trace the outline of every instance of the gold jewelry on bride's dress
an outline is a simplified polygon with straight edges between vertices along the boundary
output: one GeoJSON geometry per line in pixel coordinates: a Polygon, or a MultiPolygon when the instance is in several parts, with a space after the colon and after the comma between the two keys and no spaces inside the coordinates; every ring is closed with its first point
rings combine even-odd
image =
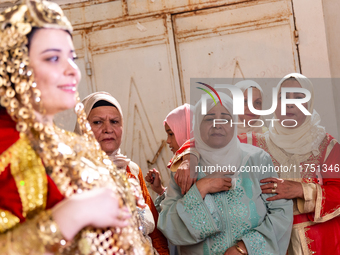
{"type": "MultiPolygon", "coordinates": [[[[35,116],[34,109],[40,109],[43,115],[43,109],[41,105],[41,93],[36,87],[33,70],[29,67],[29,61],[27,43],[27,36],[34,27],[60,29],[72,32],[72,26],[58,5],[51,2],[35,0],[27,0],[20,4],[5,10],[0,16],[0,104],[6,108],[8,113],[17,124],[16,127],[21,136],[29,139],[30,145],[43,161],[46,170],[63,194],[67,197],[97,187],[111,187],[121,198],[121,206],[127,206],[134,216],[130,220],[130,226],[123,228],[116,228],[98,229],[87,227],[79,233],[73,242],[68,245],[63,242],[59,246],[57,254],[150,254],[150,247],[143,243],[139,227],[136,206],[135,192],[139,187],[137,182],[128,180],[125,174],[117,170],[108,157],[101,149],[92,132],[84,111],[84,107],[80,102],[79,97],[75,110],[83,136],[79,136],[73,133],[67,132],[51,125],[39,122],[35,116]]],[[[61,241],[56,238],[56,245],[61,241]]]]}

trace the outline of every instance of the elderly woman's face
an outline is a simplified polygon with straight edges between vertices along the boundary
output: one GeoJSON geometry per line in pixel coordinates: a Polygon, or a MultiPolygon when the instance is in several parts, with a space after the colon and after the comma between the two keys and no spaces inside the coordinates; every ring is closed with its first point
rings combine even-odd
{"type": "MultiPolygon", "coordinates": [[[[306,116],[295,104],[287,104],[286,107],[286,115],[281,115],[281,89],[280,90],[278,96],[278,103],[276,111],[275,109],[275,114],[280,121],[281,122],[287,119],[291,119],[295,120],[295,121],[285,121],[284,124],[286,126],[294,126],[296,120],[297,126],[293,128],[296,128],[300,126],[305,122],[306,116]]],[[[301,88],[301,85],[295,80],[287,80],[282,83],[281,87],[296,87],[301,88]]],[[[305,98],[305,94],[301,93],[287,93],[286,95],[288,99],[294,99],[305,98]]],[[[301,104],[307,109],[308,107],[308,103],[303,103],[305,104],[301,104]]]]}
{"type": "Polygon", "coordinates": [[[226,146],[230,142],[233,137],[234,133],[234,124],[232,127],[231,124],[232,116],[224,106],[219,103],[211,109],[204,117],[201,123],[200,128],[200,132],[201,138],[204,143],[212,148],[222,148],[226,146]],[[215,124],[214,128],[214,119],[224,119],[228,120],[228,124],[215,124]]]}
{"type": "MultiPolygon", "coordinates": [[[[247,126],[249,120],[259,119],[261,117],[258,115],[256,115],[252,113],[248,107],[248,88],[244,93],[244,115],[239,115],[239,121],[241,121],[245,120],[247,126]]],[[[262,110],[262,98],[260,90],[256,88],[252,88],[252,94],[253,98],[252,99],[253,107],[258,110],[262,110]]],[[[250,125],[255,124],[250,122],[250,125]]]]}
{"type": "Polygon", "coordinates": [[[90,124],[95,136],[97,140],[100,144],[103,151],[109,155],[111,154],[120,147],[122,134],[123,130],[122,119],[120,114],[116,107],[110,106],[100,106],[92,109],[88,117],[88,120],[90,124]]]}
{"type": "Polygon", "coordinates": [[[74,62],[75,54],[71,36],[65,31],[57,29],[40,29],[35,32],[31,41],[29,51],[30,65],[33,69],[34,74],[37,87],[41,92],[41,97],[44,109],[47,115],[53,115],[61,111],[74,107],[76,100],[75,94],[76,92],[76,88],[80,80],[80,72],[77,66],[74,62]]]}

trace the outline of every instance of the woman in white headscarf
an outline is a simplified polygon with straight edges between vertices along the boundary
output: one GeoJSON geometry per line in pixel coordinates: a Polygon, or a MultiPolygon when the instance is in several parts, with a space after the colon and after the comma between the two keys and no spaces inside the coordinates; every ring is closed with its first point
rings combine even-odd
{"type": "Polygon", "coordinates": [[[249,169],[259,169],[263,166],[273,167],[270,156],[264,151],[253,146],[240,143],[237,138],[237,127],[230,122],[237,122],[237,116],[232,115],[233,110],[231,97],[219,92],[222,101],[215,105],[211,97],[207,102],[207,115],[201,115],[201,100],[195,105],[194,130],[195,146],[200,155],[199,163],[196,168],[198,172],[198,180],[185,195],[182,195],[181,190],[174,180],[174,173],[172,173],[167,195],[163,203],[158,223],[158,227],[171,242],[179,247],[182,255],[191,254],[286,254],[289,241],[292,222],[292,203],[288,200],[280,200],[268,203],[265,199],[273,195],[262,194],[259,181],[272,175],[249,169]],[[228,124],[214,124],[214,119],[221,119],[228,120],[228,124]]]}
{"type": "MultiPolygon", "coordinates": [[[[86,97],[82,102],[84,105],[85,112],[94,134],[102,149],[109,157],[119,169],[124,169],[126,172],[128,177],[136,179],[139,183],[142,191],[143,197],[147,206],[143,209],[139,208],[142,218],[143,234],[150,236],[156,254],[165,255],[168,254],[167,244],[167,240],[157,228],[158,213],[154,205],[146,186],[142,172],[138,165],[121,153],[120,146],[122,141],[123,129],[123,113],[120,104],[113,96],[106,92],[95,92],[86,97]]],[[[80,133],[78,123],[75,128],[75,132],[80,133]]]]}
{"type": "MultiPolygon", "coordinates": [[[[281,167],[284,171],[278,172],[281,179],[270,178],[261,181],[268,184],[262,185],[263,193],[272,193],[276,196],[267,199],[271,201],[284,198],[294,200],[294,222],[288,255],[317,254],[340,254],[339,238],[340,228],[340,199],[338,195],[340,191],[339,170],[340,162],[339,158],[340,152],[340,145],[332,136],[326,133],[325,128],[319,125],[321,118],[314,108],[314,90],[311,81],[306,77],[297,73],[291,73],[284,77],[277,86],[278,90],[278,107],[273,117],[280,121],[273,121],[274,125],[269,128],[269,132],[264,135],[253,134],[251,143],[265,150],[271,155],[274,165],[281,167]],[[287,104],[286,109],[287,115],[281,115],[281,90],[283,88],[305,88],[312,94],[309,102],[302,105],[312,114],[306,116],[294,104],[287,104]],[[285,127],[281,124],[282,120],[285,127]]],[[[287,93],[287,98],[292,99],[305,98],[304,93],[287,93]]]]}
{"type": "Polygon", "coordinates": [[[248,107],[248,89],[252,87],[252,96],[253,94],[252,103],[254,108],[258,110],[262,110],[263,91],[261,87],[255,81],[249,80],[245,80],[239,82],[234,85],[241,89],[244,95],[244,115],[238,115],[239,122],[244,122],[244,125],[238,125],[238,135],[245,133],[251,132],[260,133],[265,133],[269,129],[263,125],[263,121],[260,120],[260,115],[253,114],[248,107]]]}

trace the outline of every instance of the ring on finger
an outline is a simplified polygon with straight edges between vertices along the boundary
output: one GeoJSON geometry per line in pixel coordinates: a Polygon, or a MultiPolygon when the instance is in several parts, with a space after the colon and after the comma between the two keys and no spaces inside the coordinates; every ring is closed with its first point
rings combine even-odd
{"type": "Polygon", "coordinates": [[[272,188],[276,189],[278,185],[276,184],[278,183],[274,183],[274,187],[272,188]]]}
{"type": "Polygon", "coordinates": [[[276,193],[276,189],[272,189],[272,192],[273,194],[276,193]]]}

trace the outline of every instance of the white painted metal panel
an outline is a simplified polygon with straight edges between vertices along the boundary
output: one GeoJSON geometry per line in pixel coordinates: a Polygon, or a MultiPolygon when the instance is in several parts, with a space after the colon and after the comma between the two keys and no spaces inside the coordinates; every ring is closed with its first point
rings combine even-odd
{"type": "Polygon", "coordinates": [[[166,37],[166,30],[164,22],[164,19],[158,19],[150,18],[148,19],[142,19],[130,21],[122,23],[115,24],[114,27],[99,30],[91,33],[89,46],[92,52],[95,52],[101,49],[108,48],[112,48],[116,47],[120,45],[124,45],[124,47],[131,45],[139,45],[144,42],[155,41],[157,38],[164,41],[166,37]]]}
{"type": "Polygon", "coordinates": [[[86,2],[89,0],[53,0],[53,2],[55,2],[59,4],[60,5],[61,5],[79,2],[86,2]]]}
{"type": "Polygon", "coordinates": [[[92,4],[93,5],[86,5],[81,7],[73,8],[68,8],[67,6],[63,6],[64,12],[67,17],[72,21],[72,25],[76,26],[77,25],[90,24],[97,21],[106,21],[114,19],[123,16],[123,12],[122,5],[121,1],[112,1],[112,2],[92,4]]]}
{"type": "Polygon", "coordinates": [[[223,5],[234,4],[232,3],[242,2],[242,0],[169,0],[127,0],[128,11],[129,15],[146,14],[161,12],[182,12],[201,9],[217,6],[223,5]]]}
{"type": "Polygon", "coordinates": [[[180,14],[174,16],[174,25],[182,85],[184,89],[185,100],[188,101],[190,96],[190,78],[241,77],[255,78],[266,77],[281,77],[291,72],[299,71],[298,57],[294,37],[294,27],[293,18],[289,1],[269,1],[241,4],[233,6],[217,8],[191,13],[180,14]]]}

